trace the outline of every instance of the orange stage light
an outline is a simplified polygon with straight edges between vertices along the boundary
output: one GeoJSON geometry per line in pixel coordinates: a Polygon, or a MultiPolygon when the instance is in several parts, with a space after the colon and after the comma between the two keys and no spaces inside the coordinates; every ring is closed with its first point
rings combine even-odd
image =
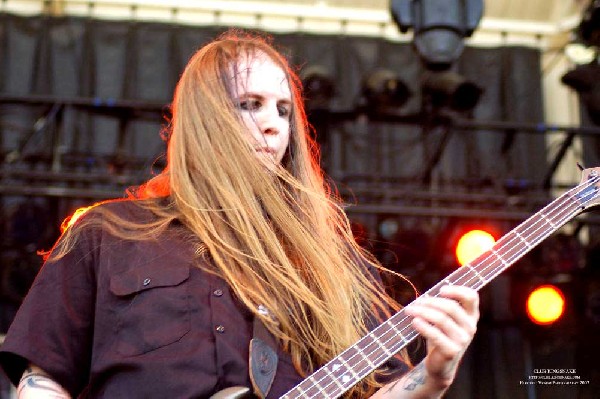
{"type": "Polygon", "coordinates": [[[458,241],[455,251],[456,259],[461,266],[470,262],[475,259],[493,246],[495,242],[495,239],[493,235],[487,231],[475,229],[463,234],[458,241]]]}
{"type": "Polygon", "coordinates": [[[561,290],[555,286],[551,285],[542,285],[533,290],[527,298],[526,307],[527,314],[530,320],[536,324],[541,325],[548,325],[554,323],[563,315],[565,308],[565,297],[561,290]]]}

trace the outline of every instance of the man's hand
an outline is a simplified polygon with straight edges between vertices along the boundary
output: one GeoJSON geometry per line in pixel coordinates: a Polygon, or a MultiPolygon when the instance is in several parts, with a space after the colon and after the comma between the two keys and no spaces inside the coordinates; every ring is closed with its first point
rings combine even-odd
{"type": "Polygon", "coordinates": [[[472,340],[475,333],[479,315],[479,297],[476,291],[467,287],[455,286],[443,286],[438,297],[421,297],[406,307],[404,312],[413,317],[412,325],[427,341],[427,355],[423,361],[412,370],[401,378],[380,389],[373,397],[379,399],[422,398],[440,398],[454,380],[461,358],[472,340]]]}
{"type": "Polygon", "coordinates": [[[477,292],[467,287],[455,286],[443,286],[440,291],[440,296],[435,298],[422,297],[406,308],[406,313],[414,317],[413,326],[427,341],[428,354],[424,360],[426,374],[442,385],[449,386],[454,379],[460,360],[475,334],[479,317],[479,298],[477,292]]]}

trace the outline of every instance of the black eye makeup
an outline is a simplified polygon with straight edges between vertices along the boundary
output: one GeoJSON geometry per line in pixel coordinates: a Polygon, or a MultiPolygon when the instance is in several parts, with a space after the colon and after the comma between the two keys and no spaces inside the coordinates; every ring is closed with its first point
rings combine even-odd
{"type": "MultiPolygon", "coordinates": [[[[238,109],[245,111],[253,112],[258,111],[264,106],[265,100],[257,96],[249,96],[247,97],[243,97],[239,99],[235,102],[238,109]]],[[[285,100],[277,102],[277,111],[279,116],[283,118],[289,118],[291,114],[291,110],[292,106],[290,101],[285,100]]]]}
{"type": "Polygon", "coordinates": [[[278,104],[277,108],[278,110],[279,116],[284,117],[289,117],[291,113],[291,106],[288,104],[278,104]]]}
{"type": "Polygon", "coordinates": [[[262,105],[262,101],[256,98],[245,98],[247,99],[242,99],[237,101],[237,105],[239,109],[247,111],[255,111],[260,109],[262,105]]]}

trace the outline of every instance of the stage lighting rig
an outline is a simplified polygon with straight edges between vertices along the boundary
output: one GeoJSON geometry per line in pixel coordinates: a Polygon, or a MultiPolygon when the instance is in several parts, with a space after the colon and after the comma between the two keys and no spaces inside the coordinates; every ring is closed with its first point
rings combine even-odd
{"type": "Polygon", "coordinates": [[[306,106],[309,111],[318,110],[329,110],[331,101],[335,94],[335,88],[334,79],[326,68],[320,65],[309,65],[301,71],[300,76],[305,92],[305,100],[306,106]]]}
{"type": "Polygon", "coordinates": [[[361,87],[364,98],[368,107],[375,111],[384,113],[393,111],[400,108],[409,100],[412,95],[411,91],[405,82],[401,79],[399,75],[392,71],[387,69],[380,68],[373,71],[363,78],[361,87]]]}
{"type": "Polygon", "coordinates": [[[470,111],[476,106],[484,90],[476,84],[467,80],[466,78],[452,71],[426,71],[422,77],[422,87],[424,95],[429,96],[431,104],[435,107],[442,107],[447,106],[456,111],[470,111]]]}
{"type": "Polygon", "coordinates": [[[414,31],[413,44],[418,54],[430,70],[447,70],[460,56],[464,48],[463,39],[472,35],[480,22],[483,12],[483,0],[391,0],[391,7],[392,17],[402,33],[406,33],[411,27],[414,31]]]}
{"type": "Polygon", "coordinates": [[[575,90],[578,94],[580,99],[587,109],[588,115],[593,123],[600,125],[600,60],[595,60],[590,63],[585,65],[579,65],[562,76],[561,81],[564,84],[575,90]]]}
{"type": "Polygon", "coordinates": [[[590,46],[600,47],[600,0],[591,0],[590,3],[584,12],[578,30],[578,34],[583,42],[590,46]]]}
{"type": "Polygon", "coordinates": [[[600,126],[600,55],[597,48],[600,47],[600,0],[591,0],[588,6],[584,12],[579,26],[576,32],[580,43],[573,43],[566,50],[570,50],[567,54],[573,54],[573,49],[577,49],[582,55],[581,59],[585,59],[586,62],[576,66],[561,77],[562,83],[575,90],[578,94],[581,101],[585,106],[592,122],[600,126]]]}

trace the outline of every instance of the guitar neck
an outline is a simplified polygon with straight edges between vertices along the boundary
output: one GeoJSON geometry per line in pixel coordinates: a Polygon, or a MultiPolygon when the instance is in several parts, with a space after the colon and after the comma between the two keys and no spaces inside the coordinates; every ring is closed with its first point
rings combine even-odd
{"type": "MultiPolygon", "coordinates": [[[[593,174],[587,181],[570,190],[530,217],[502,238],[489,250],[470,263],[459,268],[422,295],[438,297],[440,288],[445,285],[456,285],[465,286],[478,290],[508,268],[546,238],[584,210],[589,203],[598,196],[598,174],[593,174]]],[[[307,398],[337,398],[380,366],[414,340],[419,335],[412,326],[412,318],[401,310],[369,333],[356,343],[309,376],[301,383],[284,395],[280,399],[307,398]]]]}

